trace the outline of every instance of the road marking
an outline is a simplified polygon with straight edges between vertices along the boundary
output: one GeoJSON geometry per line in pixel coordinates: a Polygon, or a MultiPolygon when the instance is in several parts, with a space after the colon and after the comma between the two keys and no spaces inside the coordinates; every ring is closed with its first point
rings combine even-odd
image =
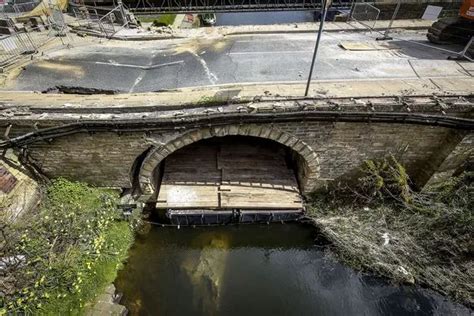
{"type": "Polygon", "coordinates": [[[311,50],[306,50],[302,51],[300,50],[298,51],[266,51],[248,52],[231,52],[227,54],[230,55],[241,55],[260,54],[286,54],[305,53],[305,54],[314,52],[311,50]]]}
{"type": "Polygon", "coordinates": [[[210,70],[205,60],[200,56],[197,53],[189,51],[199,62],[202,66],[203,67],[207,77],[213,86],[214,85],[217,83],[218,79],[216,75],[210,71],[210,70]]]}
{"type": "MultiPolygon", "coordinates": [[[[311,37],[312,38],[293,38],[292,36],[291,41],[292,42],[297,42],[295,41],[304,42],[309,42],[313,43],[315,42],[315,38],[311,37]]],[[[265,39],[265,43],[270,42],[283,42],[285,41],[280,38],[278,39],[265,39]]],[[[254,43],[257,41],[253,40],[237,40],[239,41],[235,41],[235,43],[254,43]]]]}
{"type": "Polygon", "coordinates": [[[129,93],[132,93],[134,89],[143,79],[145,75],[145,72],[141,72],[143,73],[139,75],[132,86],[129,91],[129,93]]]}
{"type": "Polygon", "coordinates": [[[119,67],[133,68],[145,70],[149,70],[161,67],[169,66],[184,63],[184,62],[185,61],[181,60],[180,61],[176,61],[167,63],[145,66],[129,64],[125,64],[110,62],[102,62],[98,61],[94,63],[96,64],[107,65],[119,67]]]}

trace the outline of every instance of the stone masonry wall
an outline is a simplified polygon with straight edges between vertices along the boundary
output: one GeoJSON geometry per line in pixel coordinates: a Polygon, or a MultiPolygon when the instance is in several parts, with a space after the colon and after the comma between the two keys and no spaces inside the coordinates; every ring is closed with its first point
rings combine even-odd
{"type": "MultiPolygon", "coordinates": [[[[425,172],[433,173],[433,170],[426,170],[433,167],[428,163],[432,156],[439,151],[439,147],[450,134],[451,130],[446,128],[413,125],[395,124],[380,124],[348,123],[340,122],[336,123],[310,122],[297,125],[291,124],[282,124],[278,125],[281,129],[291,131],[298,137],[305,141],[319,156],[320,170],[320,180],[327,181],[343,180],[345,176],[350,176],[362,165],[365,160],[380,158],[392,154],[406,167],[409,174],[416,183],[425,172]]],[[[419,183],[420,187],[425,183],[419,183]]]]}
{"type": "MultiPolygon", "coordinates": [[[[274,128],[292,135],[309,146],[317,154],[319,163],[319,181],[323,183],[341,179],[350,175],[361,166],[364,160],[378,158],[392,154],[401,160],[414,180],[420,179],[427,181],[426,174],[433,174],[437,166],[429,163],[431,158],[438,153],[447,157],[450,152],[440,151],[440,147],[448,141],[460,141],[461,137],[451,137],[457,131],[447,128],[416,125],[380,123],[367,124],[369,123],[292,122],[269,124],[274,128]]],[[[72,179],[84,181],[99,186],[122,187],[131,187],[132,179],[132,167],[137,157],[152,146],[159,147],[164,145],[181,134],[189,133],[189,131],[163,133],[146,136],[142,133],[128,133],[120,135],[114,133],[76,134],[56,139],[48,143],[36,143],[30,146],[28,150],[31,158],[46,175],[53,178],[61,176],[72,179]]]]}
{"type": "Polygon", "coordinates": [[[131,187],[130,172],[135,159],[146,150],[149,145],[145,140],[143,133],[118,135],[117,133],[107,133],[93,134],[81,133],[61,138],[57,138],[49,143],[47,142],[37,143],[30,147],[29,152],[31,160],[49,177],[65,177],[73,180],[82,181],[98,186],[125,187],[131,187]]]}

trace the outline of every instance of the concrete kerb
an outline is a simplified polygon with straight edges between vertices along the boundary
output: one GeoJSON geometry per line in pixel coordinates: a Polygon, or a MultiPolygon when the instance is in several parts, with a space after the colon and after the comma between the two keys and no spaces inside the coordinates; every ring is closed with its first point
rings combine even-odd
{"type": "MultiPolygon", "coordinates": [[[[198,103],[204,97],[213,97],[219,91],[238,88],[240,91],[237,97],[222,100],[222,105],[254,102],[256,97],[261,102],[270,102],[294,100],[303,100],[304,82],[279,82],[275,83],[264,83],[234,84],[193,88],[184,88],[174,91],[154,93],[143,93],[108,95],[96,95],[92,98],[88,95],[50,94],[42,94],[40,99],[35,92],[15,91],[0,91],[0,101],[6,108],[45,108],[50,109],[63,108],[66,103],[70,109],[77,109],[77,111],[98,112],[112,108],[123,112],[140,109],[153,111],[189,109],[197,107],[212,107],[218,105],[198,103]]],[[[351,97],[351,98],[364,97],[416,96],[427,95],[448,96],[453,94],[471,95],[474,78],[457,78],[455,86],[450,78],[440,78],[433,82],[430,78],[388,79],[350,81],[344,80],[319,81],[314,80],[310,99],[318,98],[351,97]],[[318,90],[326,90],[324,95],[319,95],[318,90]],[[341,91],[341,87],[352,87],[341,91]]]]}
{"type": "MultiPolygon", "coordinates": [[[[223,36],[235,36],[246,35],[269,34],[300,33],[315,33],[319,22],[310,23],[306,22],[300,24],[298,23],[292,24],[260,26],[253,26],[255,29],[244,30],[247,26],[223,27],[216,27],[215,31],[223,36]]],[[[159,40],[184,39],[192,37],[186,34],[186,30],[181,30],[182,34],[172,34],[168,36],[158,35],[149,35],[123,36],[114,35],[109,39],[125,41],[146,41],[159,40]]],[[[358,32],[363,32],[370,31],[367,27],[357,22],[328,22],[324,32],[339,32],[343,31],[358,32]]],[[[397,20],[394,29],[417,30],[427,29],[430,25],[424,20],[397,20]]],[[[388,21],[379,21],[379,26],[374,27],[371,31],[386,31],[388,21]]],[[[88,35],[102,38],[105,36],[92,32],[81,30],[76,31],[76,33],[82,32],[88,35]]]]}
{"type": "MultiPolygon", "coordinates": [[[[315,33],[317,30],[317,24],[315,24],[314,29],[301,29],[295,28],[294,30],[290,29],[283,30],[253,31],[232,31],[228,33],[223,34],[223,36],[236,36],[247,35],[270,34],[277,34],[300,33],[315,33]]],[[[332,29],[325,29],[324,32],[330,32],[328,33],[337,32],[365,32],[370,31],[367,27],[361,27],[360,28],[332,29]]],[[[429,28],[425,25],[406,26],[405,27],[399,26],[393,29],[416,30],[423,30],[429,28]]],[[[381,32],[386,30],[386,27],[374,27],[371,31],[377,31],[381,32]]]]}

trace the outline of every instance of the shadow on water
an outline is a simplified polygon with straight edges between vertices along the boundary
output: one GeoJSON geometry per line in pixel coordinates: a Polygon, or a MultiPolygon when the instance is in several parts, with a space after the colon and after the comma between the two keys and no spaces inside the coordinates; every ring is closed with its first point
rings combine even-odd
{"type": "Polygon", "coordinates": [[[124,293],[122,303],[129,308],[131,315],[342,315],[469,315],[470,311],[462,306],[451,303],[441,296],[428,290],[413,287],[392,285],[378,278],[361,275],[335,261],[324,248],[314,243],[317,235],[313,227],[298,224],[247,225],[205,228],[163,228],[153,227],[148,234],[139,237],[130,252],[130,259],[115,281],[118,290],[124,293]]]}

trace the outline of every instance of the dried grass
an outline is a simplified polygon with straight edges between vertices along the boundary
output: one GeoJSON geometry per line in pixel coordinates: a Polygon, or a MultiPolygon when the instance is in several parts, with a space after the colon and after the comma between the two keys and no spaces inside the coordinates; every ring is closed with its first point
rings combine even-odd
{"type": "Polygon", "coordinates": [[[315,224],[330,242],[337,256],[352,267],[376,273],[402,283],[416,283],[436,290],[470,307],[474,307],[474,264],[472,260],[474,256],[473,231],[474,224],[473,203],[474,173],[467,172],[425,192],[414,192],[410,189],[409,180],[403,168],[394,158],[380,162],[369,162],[363,170],[364,176],[360,178],[358,186],[334,188],[325,194],[314,195],[309,212],[315,224]]]}

